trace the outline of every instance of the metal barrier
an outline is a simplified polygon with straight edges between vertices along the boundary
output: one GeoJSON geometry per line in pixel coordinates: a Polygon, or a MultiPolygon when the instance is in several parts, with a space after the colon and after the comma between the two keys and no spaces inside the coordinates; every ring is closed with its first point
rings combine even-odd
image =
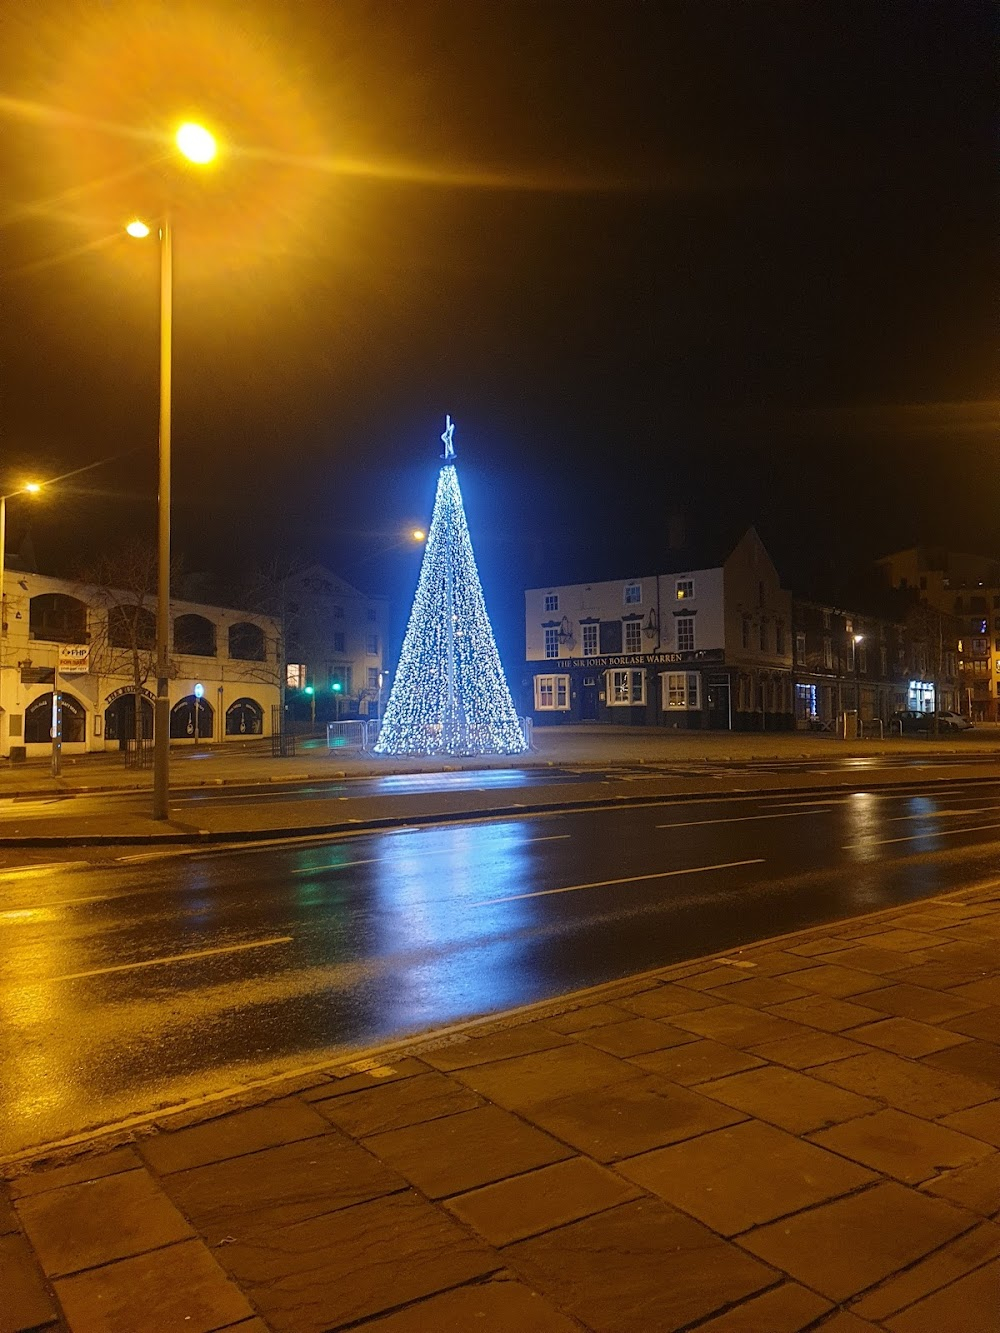
{"type": "Polygon", "coordinates": [[[528,716],[524,716],[517,719],[522,731],[526,745],[529,750],[533,750],[533,719],[528,716]]]}
{"type": "Polygon", "coordinates": [[[327,745],[329,749],[350,749],[365,752],[369,749],[369,722],[364,719],[327,723],[327,745]]]}
{"type": "Polygon", "coordinates": [[[882,718],[874,718],[861,721],[861,738],[869,737],[873,738],[877,735],[880,740],[884,740],[884,724],[882,718]]]}

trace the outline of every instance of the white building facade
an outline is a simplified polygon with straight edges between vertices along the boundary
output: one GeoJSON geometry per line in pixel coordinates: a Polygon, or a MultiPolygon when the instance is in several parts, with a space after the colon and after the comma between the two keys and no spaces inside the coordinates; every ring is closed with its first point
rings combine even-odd
{"type": "Polygon", "coordinates": [[[676,562],[670,572],[621,580],[532,589],[525,593],[526,665],[524,706],[537,724],[604,722],[633,725],[744,730],[790,728],[793,724],[792,689],[791,594],[781,588],[777,572],[756,532],[750,528],[720,563],[689,568],[676,562]]]}
{"type": "MultiPolygon", "coordinates": [[[[63,753],[71,754],[122,748],[136,734],[135,683],[140,679],[140,724],[143,737],[151,739],[155,693],[155,608],[148,598],[141,606],[123,593],[38,574],[9,570],[5,573],[0,630],[0,757],[40,757],[50,750],[54,692],[60,697],[63,753]]],[[[170,739],[177,744],[219,743],[271,734],[272,708],[281,704],[279,684],[283,668],[277,624],[268,617],[239,610],[175,600],[171,604],[170,739]]]]}

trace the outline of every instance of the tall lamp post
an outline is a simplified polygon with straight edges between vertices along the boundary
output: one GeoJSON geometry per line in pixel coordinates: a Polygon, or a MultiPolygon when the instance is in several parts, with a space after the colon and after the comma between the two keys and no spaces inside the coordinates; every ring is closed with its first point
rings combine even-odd
{"type": "Polygon", "coordinates": [[[856,722],[857,732],[860,737],[862,730],[860,699],[859,647],[863,641],[863,635],[857,633],[853,634],[854,650],[855,697],[856,713],[856,722]]]}
{"type": "MultiPolygon", "coordinates": [[[[160,298],[159,307],[160,353],[158,525],[158,553],[156,639],[156,666],[157,688],[154,717],[153,818],[166,819],[169,814],[169,743],[170,524],[173,284],[173,233],[169,215],[164,215],[157,224],[160,247],[160,298]]],[[[185,123],[176,131],[175,142],[178,149],[190,162],[202,165],[212,162],[216,154],[216,141],[209,131],[194,123],[185,123]]],[[[139,239],[149,237],[151,228],[144,222],[136,218],[125,227],[128,234],[139,239]]]]}
{"type": "MultiPolygon", "coordinates": [[[[28,483],[14,491],[0,496],[0,718],[2,718],[4,668],[6,661],[3,649],[6,629],[6,614],[4,590],[6,547],[6,503],[8,499],[21,494],[36,495],[41,491],[41,484],[28,483]]],[[[53,696],[55,699],[55,687],[53,696]]]]}
{"type": "Polygon", "coordinates": [[[3,609],[6,545],[6,504],[7,500],[21,494],[37,495],[41,490],[41,484],[31,482],[16,490],[4,495],[0,495],[0,640],[1,642],[6,628],[5,613],[3,609]]]}

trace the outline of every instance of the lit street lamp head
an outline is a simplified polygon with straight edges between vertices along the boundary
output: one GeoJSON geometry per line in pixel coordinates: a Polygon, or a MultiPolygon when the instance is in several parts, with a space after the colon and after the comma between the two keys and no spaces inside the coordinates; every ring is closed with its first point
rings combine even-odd
{"type": "Polygon", "coordinates": [[[41,492],[42,487],[40,483],[30,482],[23,487],[24,492],[35,495],[41,492]]]}
{"type": "Polygon", "coordinates": [[[149,226],[139,219],[134,219],[127,224],[125,228],[126,232],[131,236],[138,239],[146,238],[150,234],[150,230],[149,226]]]}
{"type": "Polygon", "coordinates": [[[212,161],[216,157],[217,147],[215,138],[207,129],[193,122],[186,122],[179,127],[175,136],[175,143],[182,154],[196,164],[203,165],[212,161]]]}
{"type": "Polygon", "coordinates": [[[414,529],[411,535],[414,541],[421,542],[425,540],[426,535],[424,531],[420,529],[414,529]]]}

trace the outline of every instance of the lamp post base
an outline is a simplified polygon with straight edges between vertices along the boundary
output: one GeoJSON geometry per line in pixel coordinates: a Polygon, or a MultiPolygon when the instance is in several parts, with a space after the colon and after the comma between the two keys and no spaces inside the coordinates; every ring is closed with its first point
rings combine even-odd
{"type": "Polygon", "coordinates": [[[165,696],[158,696],[155,701],[154,730],[153,819],[165,819],[169,818],[169,745],[170,699],[165,696]]]}

